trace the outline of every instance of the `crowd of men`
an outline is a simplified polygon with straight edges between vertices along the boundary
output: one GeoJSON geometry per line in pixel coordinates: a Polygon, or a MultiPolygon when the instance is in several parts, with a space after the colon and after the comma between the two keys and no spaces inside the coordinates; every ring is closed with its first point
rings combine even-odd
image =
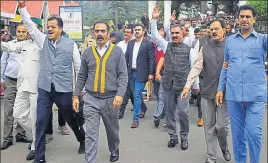
{"type": "MultiPolygon", "coordinates": [[[[86,47],[80,48],[63,31],[63,20],[57,15],[51,15],[47,22],[47,33],[45,34],[32,22],[25,6],[25,1],[19,1],[19,11],[23,21],[17,27],[15,40],[10,40],[1,41],[1,48],[4,52],[1,57],[1,85],[4,89],[4,140],[1,146],[2,151],[13,144],[13,129],[14,119],[17,123],[16,128],[16,142],[30,143],[29,148],[30,152],[25,159],[39,163],[46,162],[45,155],[45,144],[50,142],[53,138],[52,121],[52,108],[54,103],[58,108],[59,129],[64,136],[69,134],[65,124],[67,122],[79,143],[78,154],[85,154],[85,163],[97,163],[97,157],[100,121],[100,116],[105,126],[110,154],[110,162],[116,162],[119,158],[119,119],[123,119],[127,104],[130,98],[133,106],[133,121],[130,127],[134,129],[139,127],[141,118],[145,117],[147,107],[144,102],[142,93],[147,82],[153,82],[157,102],[154,114],[154,125],[158,127],[161,119],[166,118],[165,126],[170,138],[167,144],[168,148],[174,148],[179,142],[180,137],[181,150],[187,150],[190,143],[188,139],[189,129],[189,103],[195,99],[198,107],[198,126],[204,126],[207,154],[206,163],[216,163],[217,140],[226,161],[232,160],[227,141],[229,128],[231,124],[233,143],[233,158],[236,163],[246,163],[247,157],[247,143],[249,150],[251,163],[259,163],[262,144],[262,125],[267,97],[267,82],[265,70],[265,60],[267,49],[267,35],[257,33],[252,26],[256,21],[256,9],[248,4],[239,7],[236,32],[234,25],[226,25],[222,19],[215,19],[206,24],[198,24],[196,20],[190,22],[176,21],[176,12],[173,12],[167,25],[158,24],[160,13],[158,5],[153,8],[151,23],[145,25],[141,24],[123,26],[119,25],[119,30],[115,32],[109,31],[109,25],[101,21],[94,24],[92,31],[92,39],[86,47]],[[180,132],[176,126],[176,116],[179,120],[180,132]],[[149,27],[151,35],[147,32],[149,27]]],[[[147,20],[146,13],[141,20],[147,20]]]]}

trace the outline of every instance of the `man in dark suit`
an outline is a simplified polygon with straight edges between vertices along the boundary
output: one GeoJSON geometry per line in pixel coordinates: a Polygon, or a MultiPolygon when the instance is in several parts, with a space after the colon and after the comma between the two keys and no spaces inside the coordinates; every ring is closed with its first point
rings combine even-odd
{"type": "Polygon", "coordinates": [[[128,43],[126,54],[126,60],[128,68],[128,72],[130,81],[131,88],[134,95],[134,113],[133,122],[131,126],[131,128],[137,128],[139,125],[139,118],[143,118],[145,114],[145,112],[144,111],[140,112],[143,98],[142,97],[142,92],[144,89],[146,82],[153,79],[154,69],[155,68],[154,49],[153,43],[148,41],[144,39],[145,27],[141,24],[136,24],[135,27],[135,35],[136,39],[132,40],[128,43]]]}

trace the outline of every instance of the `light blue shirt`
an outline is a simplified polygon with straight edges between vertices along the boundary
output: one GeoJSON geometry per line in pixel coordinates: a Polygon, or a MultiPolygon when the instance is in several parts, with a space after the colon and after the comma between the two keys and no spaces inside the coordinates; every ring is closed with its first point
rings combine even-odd
{"type": "Polygon", "coordinates": [[[267,49],[267,34],[262,34],[258,33],[253,30],[251,34],[245,39],[240,33],[234,34],[228,37],[226,41],[224,56],[224,60],[229,62],[228,69],[222,68],[219,82],[218,91],[225,91],[225,96],[226,100],[244,102],[263,102],[267,101],[267,83],[265,69],[265,61],[267,49]]]}
{"type": "MultiPolygon", "coordinates": [[[[17,79],[18,77],[18,60],[19,54],[12,52],[3,52],[2,56],[1,57],[1,81],[3,81],[3,76],[6,76],[17,79]]],[[[15,40],[12,40],[12,42],[15,42],[15,40]]]]}

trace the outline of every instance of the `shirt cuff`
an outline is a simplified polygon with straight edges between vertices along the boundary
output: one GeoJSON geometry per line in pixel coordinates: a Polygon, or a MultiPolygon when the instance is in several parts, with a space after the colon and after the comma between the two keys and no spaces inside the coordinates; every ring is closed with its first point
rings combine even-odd
{"type": "Polygon", "coordinates": [[[191,88],[191,85],[186,83],[187,84],[183,87],[189,89],[191,88]]]}
{"type": "Polygon", "coordinates": [[[200,84],[196,83],[193,85],[193,89],[199,89],[199,85],[200,84]]]}
{"type": "Polygon", "coordinates": [[[221,92],[225,91],[225,86],[223,86],[219,85],[217,89],[217,91],[223,91],[221,92]]]}
{"type": "Polygon", "coordinates": [[[151,19],[151,23],[153,24],[157,24],[157,19],[151,19]]]}

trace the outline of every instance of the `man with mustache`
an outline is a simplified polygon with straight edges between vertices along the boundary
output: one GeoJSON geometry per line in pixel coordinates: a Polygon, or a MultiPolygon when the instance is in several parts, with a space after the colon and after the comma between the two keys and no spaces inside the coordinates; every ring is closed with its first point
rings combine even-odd
{"type": "Polygon", "coordinates": [[[224,60],[228,62],[228,68],[222,68],[221,72],[216,100],[218,107],[223,104],[224,93],[226,98],[230,119],[231,129],[232,133],[234,158],[235,162],[243,163],[247,163],[247,150],[246,143],[248,143],[250,158],[250,163],[259,163],[262,144],[262,124],[264,119],[265,109],[265,102],[267,102],[267,82],[265,70],[265,59],[267,56],[267,34],[262,34],[258,33],[254,30],[253,26],[256,21],[256,11],[254,7],[249,5],[242,5],[238,11],[239,23],[241,28],[238,33],[232,35],[227,38],[225,47],[224,60]]]}
{"type": "Polygon", "coordinates": [[[141,109],[143,98],[142,92],[144,89],[146,82],[153,79],[154,69],[155,60],[154,55],[154,50],[153,43],[149,41],[144,39],[145,27],[141,24],[136,24],[134,30],[135,28],[135,35],[136,39],[132,40],[128,43],[126,54],[126,60],[128,68],[128,72],[130,80],[131,89],[134,94],[134,110],[133,121],[131,127],[131,128],[135,128],[139,127],[139,118],[144,118],[146,110],[141,110],[141,109]]]}
{"type": "Polygon", "coordinates": [[[98,147],[98,142],[100,122],[100,117],[102,118],[105,126],[107,135],[109,150],[111,154],[110,157],[110,162],[116,162],[119,158],[119,132],[118,109],[122,102],[126,90],[128,78],[125,57],[122,49],[109,41],[109,27],[107,23],[102,22],[98,22],[93,25],[94,37],[96,40],[96,46],[94,43],[91,48],[86,49],[82,55],[81,66],[79,73],[77,77],[77,82],[73,98],[73,107],[76,113],[79,111],[79,101],[78,97],[85,86],[86,93],[83,98],[84,104],[83,113],[85,118],[86,132],[86,146],[85,163],[97,163],[96,159],[98,147]]]}
{"type": "MultiPolygon", "coordinates": [[[[124,113],[126,108],[126,106],[128,103],[129,99],[131,99],[131,102],[134,107],[134,98],[133,94],[131,90],[130,82],[128,82],[128,84],[126,92],[123,98],[123,101],[121,105],[120,104],[118,119],[122,119],[124,117],[124,113]]],[[[133,29],[130,25],[128,25],[124,28],[123,33],[124,31],[124,40],[119,42],[117,45],[122,49],[124,54],[126,53],[127,47],[128,44],[131,39],[132,41],[134,31],[134,27],[133,29]]],[[[146,112],[147,108],[143,100],[142,102],[142,107],[141,109],[146,112]]]]}
{"type": "Polygon", "coordinates": [[[230,161],[231,157],[229,150],[228,151],[227,139],[229,127],[229,121],[228,110],[226,104],[222,106],[217,107],[215,101],[215,96],[217,91],[218,81],[220,75],[220,71],[222,67],[224,56],[224,45],[225,47],[224,33],[225,23],[221,20],[213,20],[210,24],[211,36],[212,34],[211,40],[207,44],[203,45],[198,55],[197,59],[192,68],[189,74],[183,91],[181,95],[182,99],[187,98],[191,87],[194,82],[203,69],[203,78],[202,89],[200,94],[202,99],[201,100],[201,107],[203,111],[204,124],[204,128],[207,147],[207,156],[206,163],[216,163],[216,143],[218,139],[221,150],[226,161],[230,161]]]}
{"type": "Polygon", "coordinates": [[[19,1],[19,11],[23,22],[37,45],[41,51],[40,58],[40,71],[37,84],[38,88],[37,110],[36,125],[35,163],[42,162],[40,163],[46,162],[45,157],[45,142],[46,130],[51,112],[51,109],[54,102],[57,105],[66,121],[73,131],[80,145],[78,151],[79,154],[83,154],[85,149],[85,134],[83,128],[80,128],[74,116],[72,108],[73,80],[73,65],[74,67],[76,75],[79,70],[81,61],[79,51],[75,42],[67,38],[62,36],[63,21],[58,15],[52,15],[48,18],[47,27],[48,35],[41,33],[30,18],[30,16],[25,7],[25,1],[19,1]]]}
{"type": "MultiPolygon", "coordinates": [[[[13,109],[17,92],[17,85],[18,73],[19,63],[18,65],[19,54],[13,51],[9,51],[7,52],[3,52],[3,54],[1,57],[1,87],[5,88],[4,91],[4,115],[3,137],[4,141],[1,145],[1,150],[7,149],[9,146],[13,145],[13,128],[14,120],[13,113],[14,109],[13,109]],[[3,83],[3,76],[7,79],[3,83]]],[[[21,42],[27,39],[27,30],[24,24],[21,23],[17,25],[16,31],[17,39],[11,41],[7,43],[12,44],[13,44],[21,42]]],[[[26,133],[25,131],[20,124],[17,124],[16,132],[17,132],[16,138],[16,142],[22,142],[27,143],[31,142],[26,138],[26,133]]],[[[4,48],[0,48],[3,49],[4,51],[4,48]]],[[[4,43],[3,41],[2,44],[4,43]]]]}
{"type": "MultiPolygon", "coordinates": [[[[178,137],[177,132],[175,115],[178,114],[179,118],[180,125],[181,149],[186,151],[188,148],[189,118],[188,117],[189,99],[181,99],[180,95],[186,82],[187,76],[190,71],[190,47],[183,43],[183,28],[177,24],[171,26],[170,30],[172,42],[170,43],[163,38],[158,36],[159,39],[157,43],[160,47],[165,52],[164,57],[164,70],[162,80],[162,85],[164,93],[164,106],[166,110],[166,117],[168,132],[170,139],[168,143],[168,148],[174,148],[178,142],[178,137]]],[[[157,20],[160,14],[159,7],[156,5],[153,10],[152,17],[152,22],[151,26],[152,36],[156,38],[158,34],[157,29],[157,20]]],[[[198,89],[198,83],[197,85],[195,89],[198,89]]]]}

